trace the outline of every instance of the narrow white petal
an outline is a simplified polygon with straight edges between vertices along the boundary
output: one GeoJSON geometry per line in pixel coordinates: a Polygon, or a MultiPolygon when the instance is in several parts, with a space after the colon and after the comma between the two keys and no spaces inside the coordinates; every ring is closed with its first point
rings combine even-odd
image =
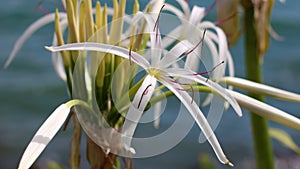
{"type": "Polygon", "coordinates": [[[278,123],[295,129],[300,130],[300,119],[297,118],[287,113],[269,105],[247,96],[234,91],[228,90],[228,91],[238,102],[241,106],[261,116],[278,123]]]}
{"type": "Polygon", "coordinates": [[[169,11],[176,15],[178,18],[184,18],[185,16],[185,14],[180,10],[176,7],[172,5],[167,3],[163,10],[165,11],[169,11]]]}
{"type": "Polygon", "coordinates": [[[185,16],[190,16],[190,9],[188,3],[187,4],[186,0],[177,0],[177,1],[180,5],[184,12],[185,16]]]}
{"type": "Polygon", "coordinates": [[[221,86],[218,84],[210,80],[199,75],[192,75],[196,73],[195,72],[187,70],[181,69],[171,68],[173,69],[166,69],[165,71],[171,76],[178,77],[194,81],[212,88],[213,91],[217,93],[226,100],[228,101],[233,108],[237,114],[238,116],[242,116],[242,112],[240,107],[236,100],[221,86]]]}
{"type": "Polygon", "coordinates": [[[61,59],[61,54],[59,53],[53,53],[52,56],[52,62],[55,70],[58,76],[64,81],[68,80],[67,79],[63,64],[62,57],[61,59]]]}
{"type": "MultiPolygon", "coordinates": [[[[162,109],[162,102],[160,102],[162,101],[158,102],[153,105],[154,107],[154,126],[156,129],[159,128],[160,121],[160,117],[162,109]]],[[[159,95],[163,92],[160,91],[157,91],[155,94],[155,96],[159,95]]]]}
{"type": "Polygon", "coordinates": [[[219,160],[224,164],[228,164],[230,163],[228,159],[226,157],[214,133],[206,119],[196,103],[194,102],[191,103],[192,97],[185,91],[175,89],[180,88],[182,87],[180,85],[176,83],[172,83],[167,80],[163,79],[159,79],[159,81],[175,94],[177,98],[181,101],[190,113],[195,120],[202,131],[214,150],[219,160]]]}
{"type": "Polygon", "coordinates": [[[61,1],[63,5],[64,9],[66,9],[66,0],[61,0],[61,1]]]}
{"type": "Polygon", "coordinates": [[[289,101],[300,102],[300,95],[295,93],[290,92],[273,87],[266,85],[254,82],[248,80],[235,77],[225,77],[220,81],[223,83],[234,86],[234,87],[251,92],[260,94],[272,97],[279,99],[285,100],[289,101]]]}
{"type": "Polygon", "coordinates": [[[181,34],[180,33],[182,30],[182,25],[179,25],[176,27],[165,36],[162,40],[162,46],[163,44],[162,48],[164,49],[168,49],[166,48],[168,47],[173,43],[180,38],[181,34]]]}
{"type": "Polygon", "coordinates": [[[212,40],[216,45],[218,48],[218,53],[217,60],[220,61],[227,61],[226,57],[228,57],[227,55],[229,52],[227,43],[227,39],[225,33],[218,27],[211,22],[205,21],[203,22],[202,22],[198,25],[200,29],[210,29],[215,30],[217,34],[211,31],[207,31],[207,35],[208,39],[212,40]]]}
{"type": "MultiPolygon", "coordinates": [[[[54,47],[44,47],[48,50],[53,52],[57,52],[67,50],[75,50],[92,51],[96,51],[100,52],[109,53],[116,55],[117,55],[126,59],[129,59],[129,50],[125,48],[120,47],[107,44],[100,43],[86,42],[84,43],[78,43],[68,44],[60,46],[54,47]]],[[[132,58],[131,60],[139,65],[145,69],[148,67],[149,67],[149,62],[142,56],[135,52],[131,51],[132,58]]]]}
{"type": "MultiPolygon", "coordinates": [[[[218,53],[217,55],[213,55],[214,63],[216,65],[223,61],[224,61],[226,66],[227,58],[226,60],[226,58],[228,50],[227,41],[226,37],[223,31],[222,30],[211,23],[207,26],[211,26],[209,27],[205,27],[205,29],[214,29],[217,33],[217,35],[211,31],[207,31],[207,39],[213,40],[216,43],[209,44],[210,49],[213,49],[214,45],[217,49],[218,47],[218,53]]],[[[213,78],[217,79],[217,82],[223,75],[224,77],[225,69],[226,68],[225,66],[218,68],[218,72],[221,72],[219,73],[213,73],[213,78]]],[[[213,51],[215,50],[210,50],[213,51]]],[[[201,23],[200,25],[202,25],[201,23]]],[[[207,42],[206,40],[205,42],[207,42]]]]}
{"type": "Polygon", "coordinates": [[[168,67],[173,64],[177,62],[180,56],[189,50],[193,48],[193,46],[189,41],[185,40],[183,40],[177,44],[164,56],[159,64],[159,67],[168,67]]]}
{"type": "Polygon", "coordinates": [[[165,1],[166,0],[152,0],[153,6],[151,10],[152,13],[159,13],[162,6],[164,5],[165,1]]]}
{"type": "Polygon", "coordinates": [[[28,169],[34,162],[52,139],[58,131],[63,124],[67,117],[69,113],[70,109],[66,104],[62,104],[52,113],[39,129],[27,147],[23,155],[19,164],[19,169],[28,169]]]}
{"type": "Polygon", "coordinates": [[[205,8],[197,6],[194,6],[192,10],[192,12],[190,16],[189,23],[190,24],[195,26],[196,25],[202,20],[205,14],[205,8]]]}
{"type": "Polygon", "coordinates": [[[151,98],[155,88],[157,82],[156,78],[150,75],[147,75],[143,82],[141,86],[138,90],[128,111],[126,117],[122,130],[122,141],[124,145],[125,148],[128,149],[130,148],[131,140],[135,131],[135,130],[144,110],[151,98]]]}
{"type": "Polygon", "coordinates": [[[162,50],[161,35],[158,27],[154,29],[155,25],[155,21],[151,15],[145,14],[144,17],[147,22],[150,36],[151,46],[151,65],[155,66],[159,64],[161,58],[162,50]],[[157,28],[157,33],[156,31],[157,28]]]}
{"type": "MultiPolygon", "coordinates": [[[[48,24],[54,21],[55,17],[55,14],[53,13],[49,14],[48,14],[42,17],[30,25],[18,39],[15,43],[12,52],[11,52],[9,57],[5,63],[4,68],[7,68],[15,57],[16,55],[19,51],[27,39],[35,32],[39,29],[47,24],[48,24]]],[[[66,17],[66,13],[59,13],[60,17],[66,17]]]]}

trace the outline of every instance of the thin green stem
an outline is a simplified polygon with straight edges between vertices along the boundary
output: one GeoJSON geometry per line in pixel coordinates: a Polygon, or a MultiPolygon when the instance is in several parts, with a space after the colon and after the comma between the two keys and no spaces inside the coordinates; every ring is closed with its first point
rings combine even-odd
{"type": "MultiPolygon", "coordinates": [[[[257,82],[262,83],[261,65],[259,61],[259,57],[258,40],[257,33],[255,27],[254,12],[254,8],[251,2],[246,0],[244,7],[245,12],[244,16],[245,32],[245,51],[246,73],[247,79],[257,82]]],[[[257,169],[274,169],[274,163],[273,154],[270,137],[269,137],[267,120],[251,112],[251,120],[253,137],[255,150],[256,159],[257,165],[257,169]]],[[[264,99],[261,95],[249,92],[248,95],[260,101],[264,101],[264,99]]]]}

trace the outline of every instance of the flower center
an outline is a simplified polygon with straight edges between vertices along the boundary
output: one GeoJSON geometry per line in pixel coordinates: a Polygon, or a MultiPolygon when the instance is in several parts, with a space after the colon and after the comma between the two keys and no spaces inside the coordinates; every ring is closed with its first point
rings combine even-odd
{"type": "Polygon", "coordinates": [[[154,68],[150,68],[148,71],[149,75],[151,75],[155,77],[157,79],[161,76],[162,72],[160,69],[154,68]]]}

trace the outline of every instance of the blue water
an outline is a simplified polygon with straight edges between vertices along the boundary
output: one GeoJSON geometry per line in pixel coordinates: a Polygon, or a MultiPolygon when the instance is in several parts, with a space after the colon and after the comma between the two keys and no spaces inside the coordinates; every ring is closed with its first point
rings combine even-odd
{"type": "MultiPolygon", "coordinates": [[[[50,53],[44,50],[43,46],[49,45],[52,34],[53,25],[49,25],[34,34],[28,43],[26,43],[17,57],[8,69],[0,70],[0,169],[15,169],[26,146],[37,129],[56,106],[68,100],[65,84],[57,77],[51,63],[50,53]]],[[[272,39],[269,51],[265,57],[263,67],[264,80],[266,84],[271,84],[278,87],[300,93],[300,42],[300,26],[299,1],[288,0],[285,4],[275,3],[272,20],[272,26],[285,39],[282,43],[272,39]]],[[[0,9],[0,66],[3,65],[13,47],[13,43],[27,26],[43,14],[35,9],[39,1],[24,1],[18,0],[8,1],[0,0],[1,4],[0,9]]],[[[135,160],[135,167],[144,169],[163,168],[167,169],[172,168],[180,169],[191,168],[197,168],[199,153],[209,153],[212,158],[218,164],[208,143],[198,144],[199,129],[195,126],[185,139],[173,149],[161,155],[155,157],[135,160]]],[[[224,115],[220,124],[216,131],[218,137],[230,159],[240,168],[242,160],[253,159],[251,135],[248,113],[244,110],[244,117],[238,118],[230,108],[224,115]]],[[[66,132],[60,132],[50,144],[39,159],[41,164],[51,160],[67,165],[70,136],[70,129],[66,132]]],[[[231,48],[235,63],[237,76],[244,77],[243,43],[241,39],[237,45],[231,48]]],[[[268,102],[299,117],[299,104],[267,99],[268,102]]],[[[293,153],[274,141],[276,157],[287,156],[293,153]]],[[[272,123],[270,125],[286,129],[300,146],[300,132],[272,123]]],[[[145,132],[153,132],[152,125],[143,125],[138,128],[137,134],[145,132]]],[[[173,116],[170,115],[162,119],[162,126],[168,125],[173,116]]],[[[45,2],[51,11],[57,5],[50,0],[45,2]]],[[[194,0],[190,4],[203,4],[207,6],[214,1],[205,2],[194,0]]],[[[214,15],[210,13],[209,18],[215,19],[214,15]]],[[[169,108],[169,115],[173,110],[169,108]]],[[[85,161],[82,166],[87,166],[85,161]]],[[[177,100],[171,100],[175,104],[177,100]]],[[[223,166],[219,168],[228,168],[223,166]]]]}

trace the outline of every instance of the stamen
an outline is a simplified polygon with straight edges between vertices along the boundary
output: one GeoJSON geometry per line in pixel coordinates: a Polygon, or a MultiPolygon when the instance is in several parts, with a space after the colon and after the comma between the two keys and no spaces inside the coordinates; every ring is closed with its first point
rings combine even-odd
{"type": "Polygon", "coordinates": [[[42,13],[47,14],[51,13],[49,11],[43,7],[43,4],[44,0],[43,0],[39,2],[36,8],[36,10],[39,9],[42,13]]]}
{"type": "Polygon", "coordinates": [[[158,40],[158,29],[159,21],[162,11],[165,6],[165,3],[161,8],[159,12],[159,14],[155,23],[153,30],[154,31],[156,32],[156,43],[158,40]]]}
{"type": "Polygon", "coordinates": [[[129,57],[130,65],[132,65],[132,60],[136,61],[137,63],[137,60],[133,57],[132,52],[132,46],[131,44],[129,51],[129,57]]]}
{"type": "Polygon", "coordinates": [[[223,24],[223,23],[228,21],[232,19],[236,16],[237,16],[238,13],[237,12],[233,14],[228,17],[221,20],[215,21],[214,23],[215,25],[219,25],[223,24]]]}
{"type": "Polygon", "coordinates": [[[138,109],[139,109],[141,102],[144,96],[148,94],[149,90],[148,90],[150,86],[151,88],[152,84],[149,84],[143,92],[140,100],[138,104],[138,109]]]}
{"type": "MultiPolygon", "coordinates": [[[[208,74],[212,72],[218,67],[222,64],[226,62],[223,61],[222,62],[213,67],[211,70],[203,72],[201,72],[193,74],[194,75],[201,75],[208,74]]],[[[207,83],[209,78],[210,77],[207,77],[206,82],[207,83]]]]}
{"type": "Polygon", "coordinates": [[[211,70],[203,72],[201,72],[193,74],[194,75],[199,75],[208,74],[214,71],[216,68],[225,63],[223,60],[222,62],[213,67],[211,70]]]}
{"type": "Polygon", "coordinates": [[[170,79],[171,82],[176,83],[182,85],[187,85],[191,87],[189,89],[177,88],[174,89],[182,91],[192,90],[192,99],[191,104],[193,104],[194,98],[194,89],[192,84],[182,83],[175,81],[177,80],[170,79]]]}
{"type": "Polygon", "coordinates": [[[216,1],[214,1],[214,2],[205,12],[204,16],[206,16],[209,12],[213,11],[212,10],[216,5],[216,1]]]}
{"type": "Polygon", "coordinates": [[[202,36],[202,37],[198,43],[195,45],[197,46],[195,46],[189,51],[185,53],[184,54],[182,57],[182,58],[187,56],[195,50],[203,41],[206,33],[206,29],[205,28],[202,36]]]}

